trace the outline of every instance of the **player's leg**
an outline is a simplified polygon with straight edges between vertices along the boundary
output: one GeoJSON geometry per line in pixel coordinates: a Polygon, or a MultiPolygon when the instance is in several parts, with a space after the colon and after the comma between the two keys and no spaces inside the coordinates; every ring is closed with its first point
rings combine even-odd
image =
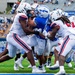
{"type": "Polygon", "coordinates": [[[57,53],[59,53],[55,48],[54,53],[54,55],[55,59],[53,60],[56,60],[55,64],[51,66],[50,67],[51,70],[55,70],[59,68],[59,54],[57,53]]]}
{"type": "Polygon", "coordinates": [[[16,54],[15,61],[16,61],[20,58],[21,54],[20,52],[16,54]]]}
{"type": "MultiPolygon", "coordinates": [[[[21,57],[21,51],[18,49],[15,59],[14,68],[14,70],[17,70],[15,68],[18,66],[23,69],[24,68],[22,64],[22,60],[23,61],[26,56],[27,58],[26,52],[25,54],[23,50],[22,53],[24,53],[21,57]],[[16,65],[17,63],[17,66],[16,65]]],[[[22,37],[27,40],[29,39],[25,37],[26,38],[22,37]]]]}
{"type": "Polygon", "coordinates": [[[36,68],[33,55],[31,47],[25,42],[28,40],[23,39],[25,38],[20,37],[16,34],[13,34],[13,39],[15,42],[14,44],[12,41],[12,44],[18,48],[18,49],[23,50],[26,52],[27,56],[28,59],[32,66],[32,70],[33,74],[35,72],[42,72],[42,71],[36,68]]]}
{"type": "MultiPolygon", "coordinates": [[[[22,64],[22,61],[27,57],[27,53],[24,53],[18,60],[17,59],[15,63],[17,63],[20,68],[24,68],[22,64]]],[[[30,68],[32,67],[31,64],[27,67],[30,68]]],[[[34,58],[34,60],[35,60],[35,59],[34,58]]]]}
{"type": "MultiPolygon", "coordinates": [[[[9,53],[9,56],[13,58],[14,57],[15,57],[18,49],[14,46],[10,44],[8,46],[9,51],[8,49],[9,53]]],[[[17,64],[15,62],[14,64],[14,70],[19,70],[19,68],[17,64]]]]}
{"type": "Polygon", "coordinates": [[[61,74],[65,74],[64,64],[65,62],[65,58],[67,54],[71,51],[71,50],[73,46],[74,48],[75,44],[74,40],[72,40],[67,36],[64,40],[61,46],[61,51],[60,52],[59,61],[60,69],[58,73],[56,73],[56,75],[61,74]]]}
{"type": "Polygon", "coordinates": [[[35,62],[38,62],[38,60],[36,56],[36,54],[34,50],[34,46],[32,46],[33,53],[35,62]]]}
{"type": "Polygon", "coordinates": [[[38,38],[37,37],[38,44],[35,48],[35,50],[37,54],[39,62],[39,66],[40,64],[39,69],[40,69],[44,72],[46,72],[44,65],[44,56],[43,56],[45,48],[46,40],[38,38]]]}
{"type": "Polygon", "coordinates": [[[48,55],[47,64],[47,66],[45,67],[50,68],[53,70],[54,64],[53,66],[49,66],[51,65],[51,59],[53,54],[55,53],[55,59],[56,58],[58,58],[56,55],[58,55],[58,52],[56,52],[55,47],[59,45],[58,44],[59,40],[51,41],[52,40],[47,40],[47,49],[48,51],[44,53],[47,55],[48,55]],[[50,54],[49,55],[49,53],[50,53],[50,54]]]}
{"type": "Polygon", "coordinates": [[[72,63],[71,62],[73,58],[74,50],[73,49],[67,54],[66,58],[65,62],[66,62],[69,68],[73,67],[72,66],[72,63]]]}
{"type": "MultiPolygon", "coordinates": [[[[38,61],[38,57],[34,49],[34,46],[32,46],[32,49],[35,62],[36,64],[38,61]]],[[[28,66],[28,68],[31,68],[32,67],[30,63],[28,66]]]]}
{"type": "Polygon", "coordinates": [[[7,55],[2,56],[0,59],[0,63],[11,59],[15,56],[16,50],[14,50],[15,49],[12,45],[8,43],[7,49],[8,49],[9,54],[7,55]],[[14,51],[13,53],[13,49],[14,51]]]}
{"type": "Polygon", "coordinates": [[[47,58],[46,67],[49,68],[50,68],[52,56],[53,56],[53,52],[50,52],[49,56],[47,58]]]}
{"type": "Polygon", "coordinates": [[[9,55],[5,55],[0,58],[0,63],[11,59],[13,58],[9,57],[9,55]]]}
{"type": "Polygon", "coordinates": [[[46,47],[46,48],[44,52],[44,56],[45,60],[44,62],[47,68],[50,67],[48,60],[50,51],[51,51],[51,47],[52,47],[51,43],[49,39],[48,38],[46,44],[47,42],[46,47]]]}
{"type": "Polygon", "coordinates": [[[14,63],[14,70],[20,70],[16,68],[20,67],[23,68],[25,67],[22,66],[22,62],[20,61],[19,61],[21,54],[20,50],[18,48],[16,55],[14,63]]]}
{"type": "MultiPolygon", "coordinates": [[[[33,46],[35,46],[37,44],[35,35],[30,35],[26,37],[22,37],[26,40],[27,40],[27,42],[31,47],[32,45],[32,50],[34,51],[34,47],[33,46]]],[[[15,61],[18,63],[19,67],[21,67],[22,69],[21,65],[22,67],[22,63],[23,59],[27,57],[27,54],[25,53],[24,52],[23,56],[19,57],[21,58],[17,60],[19,61],[15,61]]],[[[30,65],[27,67],[31,67],[31,63],[30,65]]],[[[33,53],[34,53],[35,52],[33,52],[33,53]]]]}
{"type": "Polygon", "coordinates": [[[74,66],[74,70],[75,68],[75,52],[74,50],[73,58],[74,66]]]}
{"type": "Polygon", "coordinates": [[[17,63],[19,67],[23,69],[24,68],[22,64],[22,61],[25,60],[23,59],[27,57],[27,54],[25,53],[19,58],[17,58],[19,59],[15,61],[16,65],[17,63]]]}
{"type": "Polygon", "coordinates": [[[0,58],[8,53],[8,49],[6,49],[1,53],[0,54],[0,58]]]}
{"type": "MultiPolygon", "coordinates": [[[[60,53],[60,46],[62,45],[60,44],[60,40],[58,39],[57,41],[55,41],[55,43],[58,43],[54,45],[55,47],[54,48],[53,51],[54,51],[54,56],[55,58],[54,58],[54,65],[50,66],[50,68],[51,70],[55,70],[59,68],[59,53],[60,53]]],[[[62,39],[61,40],[62,41],[62,39]]],[[[53,43],[54,43],[54,42],[53,43]]]]}
{"type": "Polygon", "coordinates": [[[0,57],[1,57],[7,54],[8,53],[7,44],[6,42],[6,47],[4,51],[1,53],[0,52],[0,57]]]}
{"type": "Polygon", "coordinates": [[[43,55],[38,55],[39,67],[39,69],[43,71],[44,72],[46,72],[45,65],[44,61],[45,59],[43,55]]]}

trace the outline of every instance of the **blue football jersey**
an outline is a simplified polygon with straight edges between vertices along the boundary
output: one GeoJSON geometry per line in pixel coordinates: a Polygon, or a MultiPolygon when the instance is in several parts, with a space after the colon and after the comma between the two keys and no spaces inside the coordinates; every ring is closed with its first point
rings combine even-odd
{"type": "Polygon", "coordinates": [[[48,20],[48,18],[44,18],[37,16],[34,20],[34,21],[36,25],[36,27],[34,28],[42,29],[42,33],[44,29],[47,24],[48,20]]]}
{"type": "MultiPolygon", "coordinates": [[[[47,32],[52,31],[52,27],[50,27],[50,24],[47,24],[46,29],[47,32]]],[[[57,41],[57,40],[56,36],[53,41],[57,41]]]]}

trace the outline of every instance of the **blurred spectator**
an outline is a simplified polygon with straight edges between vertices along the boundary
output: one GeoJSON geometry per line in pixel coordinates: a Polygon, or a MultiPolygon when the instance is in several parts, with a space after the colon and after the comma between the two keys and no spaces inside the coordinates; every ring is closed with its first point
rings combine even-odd
{"type": "Polygon", "coordinates": [[[4,17],[0,16],[0,24],[4,23],[4,17]]]}
{"type": "Polygon", "coordinates": [[[58,4],[58,0],[56,0],[55,4],[58,4]]]}
{"type": "Polygon", "coordinates": [[[15,11],[19,5],[20,3],[21,2],[18,2],[14,3],[14,4],[12,8],[10,13],[13,14],[15,13],[15,11]]]}
{"type": "Polygon", "coordinates": [[[39,4],[43,4],[45,0],[38,0],[39,2],[39,4]]]}
{"type": "Polygon", "coordinates": [[[74,3],[74,0],[70,0],[71,3],[74,3]]]}
{"type": "Polygon", "coordinates": [[[70,0],[68,3],[68,6],[72,5],[71,4],[70,0]]]}
{"type": "Polygon", "coordinates": [[[58,0],[53,0],[52,3],[53,4],[58,4],[58,0]]]}
{"type": "Polygon", "coordinates": [[[68,0],[68,2],[74,3],[75,0],[68,0]]]}
{"type": "Polygon", "coordinates": [[[37,3],[37,0],[33,0],[34,3],[37,3]]]}
{"type": "Polygon", "coordinates": [[[11,21],[12,24],[14,20],[14,17],[12,15],[10,19],[11,21]]]}
{"type": "Polygon", "coordinates": [[[56,0],[53,0],[52,3],[53,4],[55,4],[56,0]]]}
{"type": "Polygon", "coordinates": [[[50,3],[48,2],[52,3],[52,0],[44,0],[44,3],[50,3]]]}
{"type": "Polygon", "coordinates": [[[3,36],[3,35],[11,24],[12,23],[10,18],[6,17],[2,17],[1,15],[0,20],[0,37],[3,36]]]}
{"type": "Polygon", "coordinates": [[[50,1],[48,0],[44,0],[44,3],[48,3],[50,1]]]}
{"type": "Polygon", "coordinates": [[[64,2],[64,6],[66,6],[66,2],[64,2]]]}

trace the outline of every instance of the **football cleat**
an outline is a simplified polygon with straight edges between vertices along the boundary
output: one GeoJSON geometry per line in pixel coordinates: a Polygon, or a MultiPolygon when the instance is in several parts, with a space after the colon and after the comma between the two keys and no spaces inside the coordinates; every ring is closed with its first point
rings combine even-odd
{"type": "Polygon", "coordinates": [[[71,63],[70,63],[68,63],[68,67],[70,67],[71,69],[72,65],[71,63]]]}
{"type": "Polygon", "coordinates": [[[46,68],[50,68],[50,64],[48,65],[47,63],[46,68]]]}
{"type": "Polygon", "coordinates": [[[46,63],[46,68],[50,68],[51,64],[51,59],[48,59],[46,63]]]}
{"type": "Polygon", "coordinates": [[[36,68],[32,70],[32,73],[43,73],[43,71],[37,68],[36,68]]]}
{"type": "Polygon", "coordinates": [[[43,73],[47,72],[46,71],[45,67],[43,66],[41,66],[37,67],[41,70],[42,70],[43,73]]]}
{"type": "Polygon", "coordinates": [[[18,59],[15,63],[21,68],[23,69],[25,67],[22,66],[22,62],[18,59]]]}
{"type": "Polygon", "coordinates": [[[53,70],[59,69],[59,65],[55,64],[48,69],[53,70]]]}
{"type": "Polygon", "coordinates": [[[15,62],[14,65],[14,70],[17,71],[19,70],[19,68],[17,64],[15,62]]]}
{"type": "Polygon", "coordinates": [[[32,68],[31,63],[28,67],[28,68],[32,68]]]}

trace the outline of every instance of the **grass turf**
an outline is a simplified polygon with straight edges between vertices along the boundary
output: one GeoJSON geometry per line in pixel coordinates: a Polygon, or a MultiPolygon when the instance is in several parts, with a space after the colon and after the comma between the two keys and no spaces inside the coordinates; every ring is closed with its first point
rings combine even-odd
{"type": "MultiPolygon", "coordinates": [[[[14,71],[13,66],[14,68],[14,59],[13,59],[6,61],[2,63],[0,63],[0,73],[31,73],[32,69],[31,71],[31,68],[27,68],[27,67],[29,64],[28,60],[24,59],[22,63],[24,67],[24,69],[18,68],[21,70],[17,71],[14,71]]],[[[65,67],[66,73],[75,73],[74,67],[74,63],[72,62],[73,67],[71,68],[68,67],[66,63],[65,62],[65,67]]],[[[47,68],[46,69],[46,73],[55,73],[59,71],[59,69],[55,70],[51,70],[47,68]]],[[[55,58],[52,58],[52,65],[54,61],[53,59],[55,58]]],[[[37,65],[39,65],[38,62],[37,65]]]]}

